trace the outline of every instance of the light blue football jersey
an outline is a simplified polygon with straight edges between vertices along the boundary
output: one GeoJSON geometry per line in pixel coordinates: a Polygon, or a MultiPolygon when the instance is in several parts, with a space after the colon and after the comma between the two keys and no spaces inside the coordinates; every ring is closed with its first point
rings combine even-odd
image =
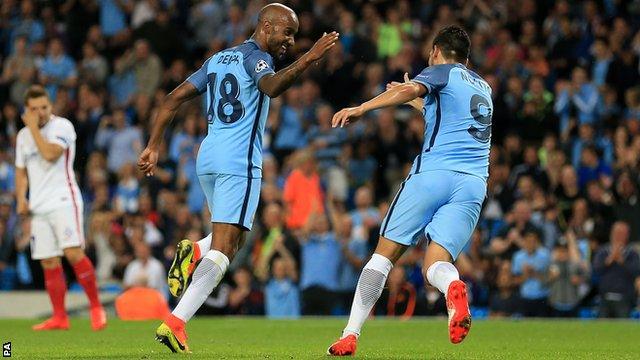
{"type": "Polygon", "coordinates": [[[425,136],[422,151],[415,159],[411,173],[417,173],[430,170],[450,170],[475,175],[487,180],[488,172],[491,132],[491,123],[493,108],[490,85],[477,74],[459,63],[429,66],[412,80],[423,85],[429,90],[424,99],[425,136]]]}
{"type": "Polygon", "coordinates": [[[250,178],[260,178],[262,165],[262,140],[270,102],[270,98],[259,90],[258,83],[263,76],[274,73],[272,57],[261,49],[252,38],[242,44],[216,53],[205,62],[202,67],[190,76],[187,80],[196,87],[201,94],[206,91],[208,132],[200,147],[197,159],[197,175],[226,174],[242,176],[250,178]]]}

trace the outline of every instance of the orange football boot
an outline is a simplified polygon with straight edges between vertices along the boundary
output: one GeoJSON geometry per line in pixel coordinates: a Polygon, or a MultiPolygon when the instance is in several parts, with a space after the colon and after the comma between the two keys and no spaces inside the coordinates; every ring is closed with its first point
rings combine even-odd
{"type": "Polygon", "coordinates": [[[455,344],[462,342],[469,332],[471,325],[471,317],[467,297],[466,284],[460,280],[455,280],[450,284],[447,292],[446,301],[448,313],[448,324],[450,341],[455,344]]]}
{"type": "Polygon", "coordinates": [[[67,317],[61,318],[53,317],[48,319],[41,323],[32,326],[32,330],[38,331],[55,330],[68,330],[70,326],[69,321],[67,317]]]}
{"type": "Polygon", "coordinates": [[[357,337],[352,334],[338,340],[331,345],[327,350],[327,354],[333,356],[354,356],[356,352],[357,346],[357,337]]]}

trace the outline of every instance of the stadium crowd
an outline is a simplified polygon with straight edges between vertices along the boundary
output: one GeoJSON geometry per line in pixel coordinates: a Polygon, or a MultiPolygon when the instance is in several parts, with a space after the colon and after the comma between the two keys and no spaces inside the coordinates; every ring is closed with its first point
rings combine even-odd
{"type": "MultiPolygon", "coordinates": [[[[224,281],[199,312],[213,314],[265,314],[273,317],[306,314],[346,314],[361,268],[375,246],[381,221],[423,141],[423,115],[409,107],[383,109],[347,128],[331,129],[330,120],[337,109],[381,93],[389,81],[402,81],[404,72],[415,75],[425,67],[433,34],[444,25],[456,23],[468,29],[473,44],[469,66],[486,79],[493,89],[493,135],[487,197],[476,232],[456,264],[471,290],[471,301],[477,315],[506,316],[579,316],[629,317],[637,307],[640,282],[640,1],[488,1],[381,1],[293,0],[284,2],[298,12],[300,25],[293,51],[276,63],[277,70],[291,62],[326,31],[339,30],[341,42],[286,93],[272,101],[266,133],[261,200],[253,228],[224,281]]],[[[209,212],[194,168],[198,145],[208,131],[201,98],[181,108],[167,136],[155,177],[144,177],[135,164],[147,138],[158,102],[214,52],[243,42],[251,33],[259,9],[268,2],[261,0],[2,0],[0,13],[0,290],[43,288],[41,269],[30,259],[28,222],[19,221],[14,208],[14,148],[25,89],[34,82],[45,85],[54,104],[54,114],[71,119],[78,135],[75,168],[85,203],[86,245],[102,285],[121,282],[123,288],[145,286],[166,293],[165,275],[178,240],[186,238],[196,241],[210,233],[209,212]]],[[[374,314],[396,316],[447,314],[444,300],[437,290],[424,284],[420,269],[425,241],[419,242],[393,270],[374,314]]]]}

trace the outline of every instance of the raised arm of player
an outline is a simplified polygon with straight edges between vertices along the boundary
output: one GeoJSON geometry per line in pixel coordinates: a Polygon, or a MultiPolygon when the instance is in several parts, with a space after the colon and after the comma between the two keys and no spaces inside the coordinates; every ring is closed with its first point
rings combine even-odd
{"type": "MultiPolygon", "coordinates": [[[[409,105],[417,110],[422,112],[423,110],[424,105],[424,101],[422,98],[418,97],[404,104],[409,105]]],[[[392,88],[402,84],[402,83],[394,81],[391,82],[386,85],[386,90],[388,90],[392,88]]],[[[404,83],[407,83],[411,81],[407,72],[404,75],[404,83]]]]}
{"type": "Polygon", "coordinates": [[[176,88],[164,98],[157,113],[156,118],[153,124],[149,141],[146,147],[141,154],[138,161],[138,168],[148,176],[153,176],[155,167],[158,160],[158,150],[162,142],[164,133],[166,128],[173,119],[180,105],[200,94],[194,85],[188,81],[185,81],[176,88]]]}
{"type": "Polygon", "coordinates": [[[272,98],[277,97],[292,85],[295,80],[314,62],[320,59],[328,50],[334,46],[339,36],[338,32],[333,32],[325,34],[314,44],[312,48],[293,63],[287,67],[279,71],[272,75],[266,75],[260,80],[258,86],[261,91],[272,98]]]}
{"type": "Polygon", "coordinates": [[[63,154],[64,150],[60,145],[47,141],[41,134],[38,122],[39,122],[39,117],[37,113],[32,111],[27,108],[22,116],[23,121],[31,133],[33,138],[40,153],[44,159],[50,162],[54,162],[63,154]]]}
{"type": "Polygon", "coordinates": [[[356,119],[369,111],[389,106],[393,106],[403,104],[411,101],[426,94],[427,88],[423,85],[413,81],[409,81],[390,88],[381,94],[366,102],[356,107],[346,108],[341,110],[335,114],[332,120],[332,126],[335,127],[339,126],[342,127],[350,123],[350,119],[356,119]]]}

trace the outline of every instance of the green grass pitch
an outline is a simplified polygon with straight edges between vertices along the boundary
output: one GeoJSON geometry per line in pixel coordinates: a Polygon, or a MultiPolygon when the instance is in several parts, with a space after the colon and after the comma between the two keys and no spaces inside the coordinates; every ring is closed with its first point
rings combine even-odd
{"type": "MultiPolygon", "coordinates": [[[[445,318],[437,319],[416,319],[408,321],[378,319],[367,321],[356,357],[370,359],[607,359],[640,359],[640,321],[538,321],[534,320],[474,321],[470,335],[460,346],[449,344],[445,318]]],[[[189,343],[193,353],[185,356],[189,359],[326,359],[325,350],[338,335],[346,319],[308,318],[300,320],[280,321],[252,318],[223,317],[215,318],[198,317],[188,324],[189,343]]],[[[107,329],[101,332],[91,332],[88,319],[74,319],[70,331],[44,332],[37,333],[30,330],[33,320],[0,320],[0,342],[12,341],[12,358],[31,359],[73,358],[96,359],[178,359],[185,355],[173,354],[165,347],[154,340],[154,331],[159,322],[124,322],[111,319],[107,329]]]]}

